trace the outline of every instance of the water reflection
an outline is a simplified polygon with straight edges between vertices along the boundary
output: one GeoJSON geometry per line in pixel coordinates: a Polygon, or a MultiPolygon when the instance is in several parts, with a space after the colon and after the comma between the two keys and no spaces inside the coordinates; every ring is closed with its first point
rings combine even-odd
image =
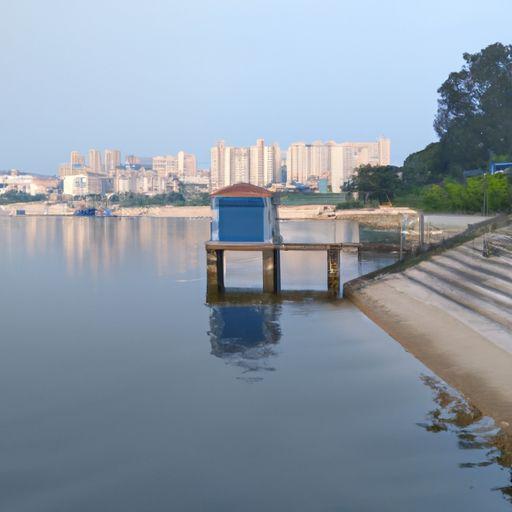
{"type": "Polygon", "coordinates": [[[202,220],[188,219],[162,219],[145,217],[137,218],[86,218],[64,217],[34,217],[20,218],[2,218],[0,227],[9,247],[23,247],[26,255],[35,260],[50,251],[57,251],[56,259],[63,259],[67,276],[76,276],[88,271],[93,276],[108,274],[136,255],[154,268],[159,278],[189,273],[198,274],[199,264],[204,259],[204,249],[203,242],[208,236],[208,223],[202,220]]]}
{"type": "Polygon", "coordinates": [[[248,289],[234,289],[221,293],[209,292],[206,297],[206,304],[210,309],[208,334],[211,346],[211,354],[224,360],[228,365],[239,367],[242,371],[242,375],[236,378],[252,382],[261,381],[265,372],[277,370],[273,362],[279,353],[276,348],[283,334],[280,323],[283,305],[291,303],[300,310],[304,307],[303,312],[305,316],[311,304],[330,303],[337,301],[326,291],[283,291],[279,295],[267,294],[248,289]]]}
{"type": "Polygon", "coordinates": [[[209,297],[210,316],[209,321],[209,335],[211,346],[211,354],[224,360],[227,364],[239,367],[242,371],[242,376],[238,378],[252,382],[262,380],[262,373],[276,370],[271,361],[276,355],[275,347],[281,338],[281,328],[279,322],[279,318],[281,314],[281,306],[278,302],[244,304],[243,296],[239,294],[232,294],[227,298],[209,297]]]}
{"type": "Polygon", "coordinates": [[[509,485],[493,488],[494,491],[500,491],[508,502],[512,504],[512,436],[498,427],[492,419],[483,415],[481,411],[444,383],[433,376],[424,375],[420,378],[433,392],[434,403],[438,406],[427,414],[427,421],[417,424],[431,433],[450,432],[456,435],[458,440],[458,447],[463,450],[475,450],[475,457],[483,455],[482,459],[459,463],[459,467],[468,469],[485,467],[497,464],[509,471],[509,485]]]}

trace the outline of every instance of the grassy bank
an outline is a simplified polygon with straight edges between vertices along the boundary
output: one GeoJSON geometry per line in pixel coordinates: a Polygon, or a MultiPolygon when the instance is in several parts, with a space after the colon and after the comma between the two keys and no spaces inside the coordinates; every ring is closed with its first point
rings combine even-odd
{"type": "Polygon", "coordinates": [[[315,205],[336,205],[344,200],[344,194],[334,193],[311,193],[307,194],[299,193],[293,193],[291,194],[283,194],[280,196],[281,204],[288,206],[315,205]]]}

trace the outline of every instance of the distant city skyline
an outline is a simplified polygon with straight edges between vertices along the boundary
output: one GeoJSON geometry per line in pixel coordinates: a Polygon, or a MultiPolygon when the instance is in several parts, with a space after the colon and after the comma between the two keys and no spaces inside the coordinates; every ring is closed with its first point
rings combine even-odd
{"type": "Polygon", "coordinates": [[[220,139],[229,140],[234,147],[245,147],[259,137],[278,142],[283,149],[298,140],[375,140],[383,133],[393,141],[392,164],[401,164],[406,156],[436,140],[432,125],[437,107],[437,90],[450,73],[461,68],[463,52],[475,52],[495,41],[510,42],[509,22],[512,17],[512,2],[503,0],[469,4],[464,0],[419,2],[366,0],[326,1],[321,5],[309,0],[262,0],[255,9],[253,3],[224,0],[214,3],[192,0],[185,4],[161,0],[145,3],[128,0],[57,2],[21,0],[3,3],[0,24],[0,66],[3,75],[0,84],[0,169],[18,168],[28,172],[54,174],[56,164],[67,160],[70,149],[113,148],[143,156],[175,154],[183,147],[197,156],[198,167],[207,167],[210,146],[220,139]],[[143,34],[130,32],[135,19],[143,34]],[[87,34],[87,44],[77,34],[87,34]]]}
{"type": "Polygon", "coordinates": [[[221,140],[211,147],[210,153],[211,191],[237,183],[244,182],[263,187],[286,182],[287,186],[294,183],[307,184],[310,178],[325,178],[334,192],[339,192],[344,184],[352,177],[357,167],[364,165],[389,165],[391,161],[391,140],[380,136],[376,141],[349,141],[341,142],[316,140],[312,142],[294,142],[284,151],[276,141],[268,146],[263,138],[258,138],[255,145],[238,147],[229,144],[221,140]]]}

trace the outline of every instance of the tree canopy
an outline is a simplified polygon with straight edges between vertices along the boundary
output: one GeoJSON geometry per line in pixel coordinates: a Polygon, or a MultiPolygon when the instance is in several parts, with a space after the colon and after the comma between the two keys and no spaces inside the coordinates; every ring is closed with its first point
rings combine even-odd
{"type": "Polygon", "coordinates": [[[359,167],[356,173],[353,177],[351,181],[344,186],[344,190],[352,192],[356,191],[364,195],[365,201],[369,199],[376,199],[380,201],[388,201],[393,198],[395,192],[399,189],[401,184],[400,175],[400,168],[393,166],[380,166],[364,165],[359,167]]]}
{"type": "Polygon", "coordinates": [[[434,127],[440,140],[427,145],[424,149],[411,154],[405,160],[402,168],[392,174],[401,178],[398,182],[392,175],[384,173],[380,181],[368,170],[362,169],[353,181],[346,186],[344,190],[356,190],[363,192],[362,199],[372,198],[382,200],[384,194],[394,199],[394,203],[439,211],[482,212],[484,194],[487,189],[489,211],[510,211],[512,207],[512,174],[463,179],[463,171],[488,169],[490,161],[499,162],[512,162],[512,46],[495,43],[474,54],[464,53],[464,66],[458,71],[452,72],[438,90],[439,95],[437,115],[435,116],[434,127]]]}
{"type": "Polygon", "coordinates": [[[464,169],[487,167],[489,161],[497,155],[512,156],[512,45],[504,45],[500,43],[495,43],[474,54],[467,53],[463,55],[465,63],[460,71],[452,72],[439,89],[438,111],[433,125],[440,138],[440,163],[450,175],[460,176],[464,169]]]}

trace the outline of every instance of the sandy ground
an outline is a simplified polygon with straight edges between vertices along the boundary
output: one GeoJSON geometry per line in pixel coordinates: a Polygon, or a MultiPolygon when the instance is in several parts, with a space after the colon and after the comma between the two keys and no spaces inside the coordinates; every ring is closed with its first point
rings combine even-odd
{"type": "Polygon", "coordinates": [[[177,207],[173,206],[154,206],[150,207],[136,208],[138,207],[120,208],[116,209],[114,213],[118,216],[126,216],[131,217],[135,216],[162,217],[209,218],[211,217],[211,210],[209,206],[181,206],[177,207]]]}
{"type": "MultiPolygon", "coordinates": [[[[417,219],[417,211],[406,208],[385,207],[381,208],[335,211],[334,206],[318,205],[306,205],[302,206],[279,206],[279,217],[283,220],[297,220],[304,219],[311,220],[340,219],[361,221],[376,226],[374,227],[390,228],[399,227],[403,215],[411,219],[417,219]]],[[[115,208],[114,214],[118,216],[132,216],[204,218],[211,218],[211,210],[209,206],[152,206],[146,207],[115,208]]],[[[0,215],[14,215],[17,210],[24,209],[26,215],[72,215],[74,210],[63,203],[48,205],[42,201],[33,203],[18,203],[4,206],[0,206],[0,215]]]]}
{"type": "Polygon", "coordinates": [[[460,391],[485,414],[492,417],[510,432],[512,423],[512,227],[507,227],[491,235],[497,253],[488,259],[482,256],[482,237],[433,257],[399,274],[386,275],[371,281],[359,281],[347,287],[345,293],[358,307],[440,377],[460,391]]]}

